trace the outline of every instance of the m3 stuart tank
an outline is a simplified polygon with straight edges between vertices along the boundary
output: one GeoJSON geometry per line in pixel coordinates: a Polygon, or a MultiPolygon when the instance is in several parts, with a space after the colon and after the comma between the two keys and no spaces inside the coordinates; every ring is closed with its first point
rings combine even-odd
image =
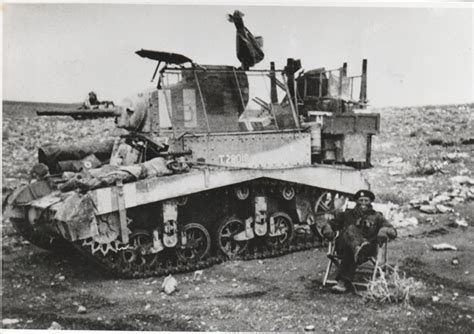
{"type": "Polygon", "coordinates": [[[229,259],[248,259],[282,255],[288,252],[311,248],[321,244],[318,229],[326,212],[335,210],[358,190],[370,186],[356,167],[370,167],[370,138],[379,130],[379,115],[359,111],[366,107],[366,60],[360,77],[347,77],[347,65],[332,71],[321,69],[303,72],[299,61],[290,58],[284,70],[276,70],[272,62],[269,70],[251,70],[220,65],[198,65],[183,55],[140,49],[138,55],[158,62],[154,76],[159,73],[157,88],[133,97],[123,103],[116,126],[129,131],[112,142],[86,149],[53,147],[40,149],[39,164],[33,167],[34,181],[15,190],[8,199],[5,215],[24,237],[40,247],[51,249],[68,243],[106,270],[120,277],[142,277],[195,270],[229,259]],[[356,79],[361,81],[359,99],[351,99],[356,79]]]}

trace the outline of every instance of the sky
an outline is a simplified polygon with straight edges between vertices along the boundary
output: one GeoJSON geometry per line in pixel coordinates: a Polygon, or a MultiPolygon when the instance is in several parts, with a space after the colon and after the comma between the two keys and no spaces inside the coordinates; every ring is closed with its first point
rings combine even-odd
{"type": "Polygon", "coordinates": [[[201,64],[223,64],[240,66],[235,54],[235,28],[225,17],[236,9],[245,13],[244,22],[253,34],[263,36],[265,59],[254,68],[267,68],[270,61],[275,61],[277,68],[283,68],[288,57],[299,58],[305,70],[322,67],[337,68],[347,61],[349,75],[360,74],[362,59],[368,58],[368,97],[371,105],[380,107],[474,102],[473,65],[473,24],[474,8],[467,8],[359,7],[308,6],[304,7],[276,6],[193,6],[105,4],[3,4],[3,100],[70,103],[83,101],[90,90],[94,90],[100,99],[113,100],[119,103],[126,97],[152,86],[150,82],[155,64],[136,55],[141,48],[181,53],[201,64]]]}

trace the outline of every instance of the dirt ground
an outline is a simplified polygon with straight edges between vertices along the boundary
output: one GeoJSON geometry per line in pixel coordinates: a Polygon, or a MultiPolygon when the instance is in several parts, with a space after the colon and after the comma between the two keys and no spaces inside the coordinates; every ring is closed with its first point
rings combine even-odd
{"type": "MultiPolygon", "coordinates": [[[[474,201],[465,200],[453,205],[454,211],[442,214],[424,214],[408,204],[413,198],[446,191],[453,187],[451,177],[459,175],[474,177],[474,145],[462,144],[474,134],[473,105],[381,110],[381,134],[374,138],[372,161],[375,167],[365,172],[380,202],[395,202],[405,217],[417,217],[418,225],[398,229],[400,237],[389,245],[389,263],[398,264],[407,275],[423,283],[424,288],[414,291],[410,304],[368,302],[356,294],[335,295],[321,284],[327,261],[325,248],[299,252],[272,259],[228,262],[204,270],[199,280],[193,280],[193,273],[175,275],[179,290],[169,296],[160,290],[163,278],[120,280],[104,275],[95,267],[67,252],[56,254],[44,251],[26,242],[7,224],[2,224],[2,328],[31,329],[48,329],[54,321],[64,329],[182,331],[301,331],[309,325],[317,332],[383,332],[400,331],[454,333],[472,333],[474,323],[474,201]],[[440,163],[442,167],[431,175],[426,175],[418,167],[421,160],[440,163]],[[434,252],[431,245],[444,242],[457,246],[457,251],[434,252]],[[449,153],[468,153],[455,161],[443,159],[449,153]],[[432,138],[443,138],[443,145],[425,145],[432,138]],[[456,226],[455,221],[464,218],[469,227],[456,226]]],[[[104,138],[114,133],[112,120],[74,121],[65,117],[38,118],[32,112],[36,105],[3,103],[3,193],[24,180],[30,167],[36,159],[35,147],[52,141],[72,142],[76,140],[104,138]]]]}

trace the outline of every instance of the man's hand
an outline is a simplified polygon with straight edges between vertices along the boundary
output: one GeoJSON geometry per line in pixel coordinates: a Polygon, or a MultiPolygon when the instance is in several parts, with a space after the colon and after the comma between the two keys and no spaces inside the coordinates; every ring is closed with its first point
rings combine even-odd
{"type": "Polygon", "coordinates": [[[392,239],[396,238],[397,234],[396,230],[393,228],[388,227],[384,227],[380,229],[377,236],[377,241],[379,245],[383,245],[382,244],[388,241],[388,239],[392,239]]]}
{"type": "Polygon", "coordinates": [[[334,232],[329,224],[324,224],[321,230],[323,237],[330,241],[332,241],[335,237],[335,232],[334,232]]]}

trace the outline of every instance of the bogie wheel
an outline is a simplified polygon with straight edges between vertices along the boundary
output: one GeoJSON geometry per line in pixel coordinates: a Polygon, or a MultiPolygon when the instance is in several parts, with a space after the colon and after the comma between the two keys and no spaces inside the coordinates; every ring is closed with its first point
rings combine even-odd
{"type": "Polygon", "coordinates": [[[322,237],[321,229],[323,224],[327,219],[327,215],[333,216],[337,210],[341,210],[347,201],[347,197],[343,195],[338,193],[333,193],[328,191],[324,191],[319,197],[315,204],[314,211],[316,215],[316,228],[318,233],[322,237]]]}
{"type": "Polygon", "coordinates": [[[145,230],[136,230],[130,234],[129,246],[127,249],[120,251],[120,254],[124,263],[133,264],[140,266],[147,265],[151,266],[157,262],[158,258],[158,254],[153,254],[149,253],[149,249],[151,248],[153,243],[151,234],[145,230]]]}
{"type": "Polygon", "coordinates": [[[176,246],[176,253],[179,259],[186,263],[191,262],[195,262],[201,260],[206,257],[209,253],[211,245],[211,238],[208,231],[203,225],[196,223],[192,223],[185,225],[183,229],[186,236],[187,242],[185,246],[176,246]]]}
{"type": "Polygon", "coordinates": [[[244,253],[248,246],[249,241],[247,240],[240,241],[234,240],[234,236],[239,233],[245,230],[245,223],[240,219],[234,216],[224,219],[217,230],[217,234],[216,238],[217,246],[218,250],[231,259],[244,253]]]}
{"type": "Polygon", "coordinates": [[[289,245],[293,237],[294,228],[293,221],[289,215],[283,212],[277,212],[271,215],[270,220],[274,220],[275,232],[282,232],[282,234],[277,236],[270,236],[269,234],[265,237],[265,241],[267,245],[274,249],[277,249],[289,245]]]}

